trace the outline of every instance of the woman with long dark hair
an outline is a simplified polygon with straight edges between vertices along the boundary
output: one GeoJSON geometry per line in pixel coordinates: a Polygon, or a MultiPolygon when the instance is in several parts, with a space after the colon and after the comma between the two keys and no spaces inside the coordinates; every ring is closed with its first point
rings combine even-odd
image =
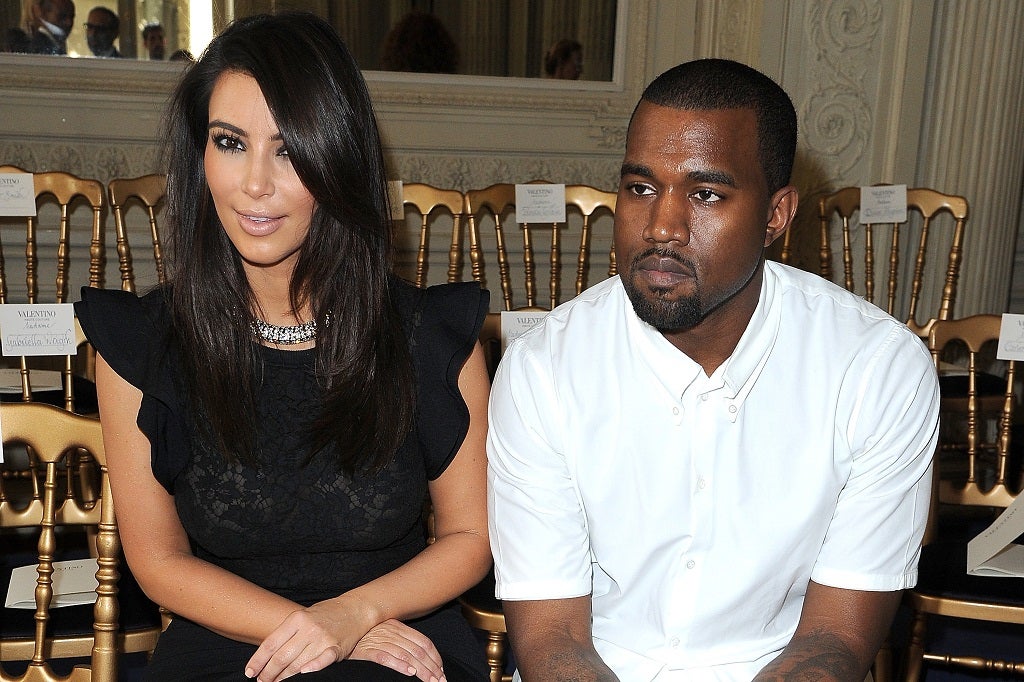
{"type": "Polygon", "coordinates": [[[483,680],[487,670],[474,637],[450,601],[485,575],[490,559],[486,527],[484,442],[488,381],[476,337],[487,309],[487,294],[471,283],[417,289],[391,275],[392,234],[381,145],[366,86],[351,55],[329,25],[312,15],[290,13],[249,18],[230,25],[184,75],[168,112],[169,284],[144,296],[86,288],[76,310],[97,352],[97,383],[111,480],[126,557],[137,579],[152,599],[175,614],[147,669],[148,680],[282,678],[303,672],[328,680],[483,680]],[[428,546],[423,524],[425,501],[432,506],[435,541],[428,546]]]}

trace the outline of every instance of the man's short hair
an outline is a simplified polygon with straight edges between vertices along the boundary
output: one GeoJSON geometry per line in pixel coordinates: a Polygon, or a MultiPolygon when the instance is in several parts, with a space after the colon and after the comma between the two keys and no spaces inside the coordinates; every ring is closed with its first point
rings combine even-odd
{"type": "Polygon", "coordinates": [[[105,16],[106,30],[116,33],[119,31],[120,20],[117,14],[108,8],[102,6],[98,6],[89,11],[92,12],[97,12],[105,16]]]}
{"type": "Polygon", "coordinates": [[[657,105],[686,110],[739,109],[750,109],[754,111],[757,123],[759,157],[771,194],[787,185],[791,176],[797,140],[797,116],[791,100],[785,91],[769,77],[750,67],[734,61],[722,59],[700,59],[681,64],[660,75],[645,89],[641,100],[657,105]]]}
{"type": "Polygon", "coordinates": [[[142,33],[143,40],[147,39],[150,34],[156,32],[163,32],[162,24],[157,23],[148,24],[143,28],[142,33]]]}

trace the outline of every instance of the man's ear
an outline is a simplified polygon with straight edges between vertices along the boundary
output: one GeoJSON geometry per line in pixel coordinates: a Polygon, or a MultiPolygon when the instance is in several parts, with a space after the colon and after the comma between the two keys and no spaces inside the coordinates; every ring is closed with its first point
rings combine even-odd
{"type": "Polygon", "coordinates": [[[799,200],[798,191],[794,186],[786,186],[777,191],[771,198],[772,211],[766,229],[764,246],[768,247],[789,229],[794,219],[799,200]]]}

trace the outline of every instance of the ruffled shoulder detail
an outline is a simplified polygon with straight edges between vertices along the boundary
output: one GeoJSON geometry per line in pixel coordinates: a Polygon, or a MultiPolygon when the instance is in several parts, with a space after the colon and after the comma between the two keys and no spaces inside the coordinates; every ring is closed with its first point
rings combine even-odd
{"type": "Polygon", "coordinates": [[[126,381],[140,390],[143,396],[136,422],[151,444],[151,459],[154,476],[172,494],[175,480],[186,467],[188,447],[184,390],[176,381],[178,362],[171,336],[170,318],[164,291],[159,288],[140,298],[130,292],[83,287],[81,300],[75,304],[75,311],[90,342],[111,368],[126,381]]]}
{"type": "Polygon", "coordinates": [[[476,281],[433,286],[426,289],[418,289],[403,282],[398,287],[396,299],[410,335],[410,346],[417,385],[417,416],[416,433],[428,478],[432,480],[440,476],[453,459],[468,432],[469,412],[458,386],[459,374],[475,345],[489,306],[489,295],[476,281]]]}

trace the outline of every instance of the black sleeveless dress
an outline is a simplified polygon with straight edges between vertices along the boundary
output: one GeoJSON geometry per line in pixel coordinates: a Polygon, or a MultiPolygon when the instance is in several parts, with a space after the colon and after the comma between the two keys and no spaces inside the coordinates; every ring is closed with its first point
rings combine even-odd
{"type": "MultiPolygon", "coordinates": [[[[346,476],[336,468],[329,453],[310,453],[310,426],[321,411],[321,389],[313,373],[313,350],[287,351],[259,346],[263,368],[257,399],[258,467],[229,463],[203,437],[189,409],[177,350],[169,340],[170,318],[161,289],[140,298],[128,292],[85,288],[75,310],[88,337],[105,361],[123,378],[144,392],[137,423],[151,441],[153,474],[171,494],[195,555],[300,604],[308,605],[351,590],[401,566],[426,546],[422,516],[428,481],[438,477],[450,463],[468,431],[469,414],[457,386],[458,375],[474,345],[488,307],[488,295],[473,282],[418,289],[394,279],[393,295],[407,330],[416,383],[416,425],[391,464],[377,474],[346,476]]],[[[161,637],[145,677],[152,680],[244,680],[244,665],[256,647],[222,637],[178,616],[161,637]]],[[[454,605],[408,623],[431,638],[444,659],[447,679],[486,680],[487,670],[482,648],[454,605]]],[[[375,664],[344,660],[308,679],[368,680],[411,679],[375,664]]]]}

